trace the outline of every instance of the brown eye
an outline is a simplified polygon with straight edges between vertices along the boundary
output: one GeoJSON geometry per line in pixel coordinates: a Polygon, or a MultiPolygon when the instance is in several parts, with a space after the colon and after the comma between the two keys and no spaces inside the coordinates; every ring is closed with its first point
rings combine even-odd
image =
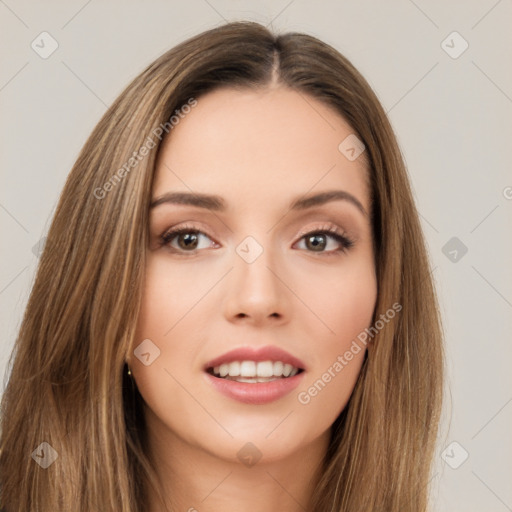
{"type": "Polygon", "coordinates": [[[326,245],[327,245],[326,236],[322,234],[312,234],[314,235],[309,235],[305,238],[307,247],[310,248],[315,251],[321,250],[325,249],[326,245]]]}
{"type": "MultiPolygon", "coordinates": [[[[182,228],[168,231],[161,236],[161,241],[162,245],[167,246],[173,250],[179,252],[192,252],[199,248],[200,241],[201,237],[209,239],[208,235],[198,230],[184,227],[182,228]],[[173,242],[177,239],[177,247],[173,242]]],[[[210,247],[211,245],[206,245],[206,247],[210,247]]]]}
{"type": "Polygon", "coordinates": [[[305,241],[306,248],[312,252],[328,255],[337,254],[341,252],[345,252],[353,246],[354,242],[347,237],[331,229],[324,229],[303,234],[301,241],[305,241]],[[329,239],[335,242],[334,246],[339,245],[338,249],[334,248],[335,249],[325,250],[330,246],[329,239]]]}
{"type": "Polygon", "coordinates": [[[198,233],[181,233],[176,235],[178,241],[178,245],[183,249],[196,249],[198,244],[198,233]]]}

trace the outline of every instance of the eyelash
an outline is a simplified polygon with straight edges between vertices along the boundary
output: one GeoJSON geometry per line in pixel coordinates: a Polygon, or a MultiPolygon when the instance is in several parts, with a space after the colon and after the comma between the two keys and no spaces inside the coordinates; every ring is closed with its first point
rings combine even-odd
{"type": "MultiPolygon", "coordinates": [[[[341,232],[337,227],[329,225],[307,232],[300,232],[301,240],[309,236],[321,234],[326,234],[339,243],[341,248],[329,251],[321,251],[317,254],[328,256],[334,256],[340,253],[345,253],[354,246],[354,241],[341,232]]],[[[175,229],[171,229],[163,233],[160,237],[160,246],[168,246],[173,252],[185,255],[188,253],[193,254],[198,250],[185,251],[171,247],[170,246],[171,241],[177,236],[181,234],[188,233],[200,234],[210,238],[206,233],[191,226],[185,226],[175,229]]],[[[310,252],[315,253],[315,251],[307,251],[310,252]]]]}

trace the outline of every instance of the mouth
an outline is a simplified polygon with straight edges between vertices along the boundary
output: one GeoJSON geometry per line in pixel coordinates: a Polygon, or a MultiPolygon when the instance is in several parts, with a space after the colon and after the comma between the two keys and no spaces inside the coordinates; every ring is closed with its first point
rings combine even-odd
{"type": "Polygon", "coordinates": [[[241,361],[233,361],[215,366],[209,366],[206,370],[206,372],[216,378],[225,380],[251,384],[272,382],[278,380],[288,379],[305,371],[303,368],[297,367],[279,360],[256,361],[250,360],[243,360],[241,361]]]}
{"type": "Polygon", "coordinates": [[[210,361],[202,367],[207,381],[214,389],[230,399],[240,402],[253,405],[261,405],[271,403],[287,396],[299,385],[308,369],[303,361],[277,346],[252,347],[247,346],[234,349],[210,361]]]}

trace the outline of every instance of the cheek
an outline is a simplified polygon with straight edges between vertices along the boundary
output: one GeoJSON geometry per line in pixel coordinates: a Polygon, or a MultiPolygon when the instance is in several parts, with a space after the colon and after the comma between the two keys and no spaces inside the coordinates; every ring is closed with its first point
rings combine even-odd
{"type": "Polygon", "coordinates": [[[377,287],[376,278],[372,265],[356,264],[341,270],[339,278],[333,280],[332,275],[323,277],[318,274],[315,280],[317,286],[311,287],[308,296],[308,304],[325,325],[322,329],[318,329],[315,338],[316,348],[314,358],[311,362],[310,374],[298,391],[297,400],[306,413],[315,417],[323,428],[327,428],[336,418],[347,404],[359,375],[366,351],[366,345],[358,338],[371,324],[377,296],[377,287]]]}
{"type": "Polygon", "coordinates": [[[147,402],[152,403],[155,398],[162,394],[162,390],[166,390],[166,395],[171,396],[176,384],[171,375],[175,375],[175,368],[185,368],[183,362],[188,356],[186,347],[181,344],[178,350],[172,350],[172,346],[180,340],[179,335],[182,324],[178,322],[186,313],[190,306],[186,296],[187,289],[182,276],[150,259],[148,263],[141,307],[137,323],[132,353],[129,359],[130,365],[140,391],[147,402]],[[149,360],[147,366],[139,356],[143,352],[150,352],[149,360]],[[142,347],[141,343],[145,343],[143,351],[137,348],[142,347]],[[175,292],[180,289],[180,293],[175,292]]]}
{"type": "Polygon", "coordinates": [[[166,264],[165,258],[152,256],[148,258],[143,299],[137,327],[137,339],[151,338],[153,336],[158,339],[166,339],[170,337],[169,332],[180,318],[184,316],[198,299],[198,295],[202,293],[197,281],[191,281],[193,275],[179,270],[179,266],[166,264]]]}
{"type": "Polygon", "coordinates": [[[342,349],[344,345],[368,326],[372,319],[377,296],[377,283],[373,266],[370,261],[366,259],[350,261],[345,265],[340,266],[336,272],[329,268],[317,269],[315,273],[303,272],[295,278],[297,294],[306,299],[306,303],[312,314],[311,318],[315,325],[316,333],[311,332],[312,339],[316,339],[320,336],[324,341],[321,346],[327,353],[337,350],[342,349]]]}
{"type": "MultiPolygon", "coordinates": [[[[190,315],[192,306],[204,292],[191,282],[191,273],[178,272],[178,265],[170,266],[161,258],[149,258],[147,266],[143,297],[134,340],[134,350],[144,340],[151,340],[158,355],[149,365],[142,364],[132,351],[131,363],[132,373],[136,381],[138,389],[147,406],[147,412],[154,428],[170,427],[174,430],[180,430],[179,425],[181,420],[176,418],[175,411],[189,410],[194,403],[183,389],[183,384],[190,376],[191,362],[195,354],[194,338],[191,334],[190,315]]],[[[199,407],[195,414],[202,415],[199,407]]]]}
{"type": "Polygon", "coordinates": [[[332,285],[330,295],[331,300],[326,305],[327,316],[332,329],[340,339],[341,342],[346,342],[348,337],[351,339],[356,336],[370,324],[373,314],[377,296],[377,286],[375,277],[372,270],[358,271],[354,270],[332,285]]]}

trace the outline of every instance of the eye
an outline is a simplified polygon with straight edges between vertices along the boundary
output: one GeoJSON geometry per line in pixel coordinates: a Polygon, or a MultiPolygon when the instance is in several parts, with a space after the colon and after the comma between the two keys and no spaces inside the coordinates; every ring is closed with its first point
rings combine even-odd
{"type": "Polygon", "coordinates": [[[355,243],[337,228],[332,226],[328,226],[323,228],[305,233],[300,233],[303,235],[300,241],[304,241],[307,249],[311,249],[311,252],[315,252],[323,254],[334,255],[341,252],[347,252],[355,243]],[[334,240],[334,245],[338,244],[339,248],[332,250],[325,250],[328,246],[328,239],[334,240]]]}
{"type": "Polygon", "coordinates": [[[202,237],[209,238],[205,233],[197,229],[188,226],[184,226],[179,228],[168,230],[160,237],[161,241],[161,245],[170,247],[174,252],[193,252],[196,250],[212,246],[211,244],[201,248],[199,241],[202,237]],[[177,241],[178,247],[172,245],[175,238],[177,241]]]}

